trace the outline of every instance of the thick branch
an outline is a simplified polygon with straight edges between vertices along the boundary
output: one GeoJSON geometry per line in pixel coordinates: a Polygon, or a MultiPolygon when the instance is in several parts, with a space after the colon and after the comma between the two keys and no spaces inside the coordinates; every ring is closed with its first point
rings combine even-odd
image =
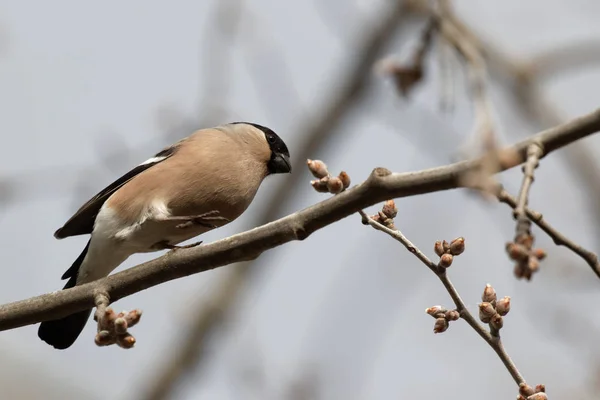
{"type": "MultiPolygon", "coordinates": [[[[240,261],[254,259],[267,250],[294,240],[303,240],[314,232],[362,209],[388,199],[404,197],[451,189],[459,187],[459,179],[461,175],[479,166],[483,162],[481,158],[416,172],[393,173],[383,168],[376,168],[366,181],[340,194],[303,210],[257,228],[199,247],[171,252],[161,257],[94,282],[68,289],[0,306],[0,330],[5,330],[65,316],[74,312],[94,307],[94,293],[105,290],[113,301],[168,281],[240,261]]],[[[600,130],[600,109],[557,127],[542,132],[513,146],[519,156],[511,165],[502,165],[502,171],[525,162],[528,145],[538,142],[543,145],[546,154],[600,130]]]]}

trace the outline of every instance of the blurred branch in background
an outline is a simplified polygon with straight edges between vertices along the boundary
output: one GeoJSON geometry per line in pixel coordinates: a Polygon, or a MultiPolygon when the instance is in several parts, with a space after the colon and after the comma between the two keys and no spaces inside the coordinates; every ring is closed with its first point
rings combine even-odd
{"type": "MultiPolygon", "coordinates": [[[[409,15],[405,1],[394,1],[391,7],[383,9],[379,18],[375,18],[376,23],[369,29],[357,28],[356,31],[362,39],[356,52],[354,64],[347,67],[347,72],[336,85],[332,85],[331,96],[309,122],[305,119],[298,122],[302,142],[296,146],[292,157],[294,170],[300,170],[308,159],[333,136],[348,111],[352,108],[365,92],[374,63],[391,40],[400,25],[409,15]]],[[[154,383],[144,398],[153,400],[166,399],[185,375],[202,365],[202,357],[207,344],[206,339],[217,326],[216,322],[223,320],[231,311],[251,274],[258,270],[252,261],[233,267],[228,276],[222,281],[208,307],[202,304],[196,309],[201,310],[191,325],[185,341],[172,353],[173,357],[163,363],[164,367],[157,378],[149,380],[154,383]]],[[[293,174],[277,188],[263,214],[255,220],[254,227],[276,219],[287,204],[294,189],[300,186],[302,174],[293,174]]]]}

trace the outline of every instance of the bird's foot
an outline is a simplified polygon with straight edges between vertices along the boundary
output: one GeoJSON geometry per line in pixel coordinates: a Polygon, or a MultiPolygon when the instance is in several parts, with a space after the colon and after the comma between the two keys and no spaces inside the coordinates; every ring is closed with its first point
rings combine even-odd
{"type": "Polygon", "coordinates": [[[177,250],[190,248],[195,247],[203,243],[203,241],[200,241],[196,242],[186,245],[181,246],[177,245],[173,245],[169,243],[169,242],[165,240],[165,241],[158,242],[152,246],[154,249],[159,250],[166,250],[166,249],[174,251],[177,250]]]}
{"type": "Polygon", "coordinates": [[[175,227],[179,229],[184,229],[195,225],[199,225],[211,229],[219,227],[212,222],[221,221],[226,223],[231,221],[226,218],[218,215],[219,211],[214,210],[209,212],[202,214],[194,216],[175,216],[169,217],[169,220],[176,221],[184,221],[175,227]]]}

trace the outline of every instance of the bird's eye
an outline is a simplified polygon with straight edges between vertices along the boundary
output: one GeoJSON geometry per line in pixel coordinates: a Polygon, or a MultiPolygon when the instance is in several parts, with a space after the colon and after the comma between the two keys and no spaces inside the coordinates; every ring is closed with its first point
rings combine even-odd
{"type": "Polygon", "coordinates": [[[267,139],[269,143],[275,143],[275,136],[271,135],[267,135],[267,139]]]}

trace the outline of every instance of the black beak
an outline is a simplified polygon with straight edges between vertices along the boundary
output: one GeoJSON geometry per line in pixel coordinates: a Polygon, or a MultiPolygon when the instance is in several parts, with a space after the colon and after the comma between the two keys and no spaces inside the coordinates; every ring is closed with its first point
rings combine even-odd
{"type": "Polygon", "coordinates": [[[283,173],[291,173],[292,168],[290,161],[289,156],[279,153],[281,154],[274,154],[274,155],[269,162],[269,170],[272,174],[283,173]]]}

